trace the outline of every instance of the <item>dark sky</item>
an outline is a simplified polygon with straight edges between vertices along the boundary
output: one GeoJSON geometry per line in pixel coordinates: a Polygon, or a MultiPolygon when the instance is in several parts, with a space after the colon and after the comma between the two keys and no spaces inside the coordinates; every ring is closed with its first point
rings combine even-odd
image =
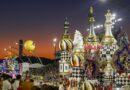
{"type": "MultiPolygon", "coordinates": [[[[36,54],[40,56],[50,57],[52,58],[53,57],[54,49],[52,45],[52,39],[55,37],[60,38],[63,32],[63,25],[65,17],[68,17],[71,26],[70,27],[70,31],[68,31],[72,34],[72,38],[75,30],[76,29],[80,30],[84,36],[87,34],[86,29],[88,27],[87,22],[87,16],[89,8],[90,5],[94,5],[95,9],[95,11],[96,23],[99,24],[103,23],[105,19],[104,15],[107,9],[111,9],[113,12],[117,14],[117,17],[123,17],[123,21],[119,23],[121,24],[119,25],[123,26],[123,30],[129,33],[130,23],[130,0],[106,0],[106,2],[99,2],[103,0],[0,0],[0,51],[0,57],[4,57],[5,53],[2,49],[9,47],[9,45],[11,45],[17,47],[15,44],[19,39],[23,39],[26,40],[30,39],[36,42],[36,54]]],[[[57,44],[57,48],[58,50],[58,46],[57,44]]]]}

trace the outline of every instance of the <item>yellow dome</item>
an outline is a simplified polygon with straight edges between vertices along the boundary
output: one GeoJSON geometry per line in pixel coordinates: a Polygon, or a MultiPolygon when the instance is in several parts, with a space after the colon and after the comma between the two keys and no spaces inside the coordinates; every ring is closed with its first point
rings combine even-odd
{"type": "Polygon", "coordinates": [[[81,66],[81,62],[85,59],[84,58],[83,54],[76,53],[72,55],[71,59],[71,63],[72,67],[77,67],[81,66]]]}
{"type": "Polygon", "coordinates": [[[59,43],[59,47],[61,51],[68,50],[69,51],[73,48],[73,44],[72,40],[68,38],[66,38],[62,39],[59,43]]]}
{"type": "Polygon", "coordinates": [[[31,40],[27,40],[26,42],[25,40],[24,46],[25,50],[30,51],[34,51],[35,49],[35,45],[33,41],[31,40]]]}

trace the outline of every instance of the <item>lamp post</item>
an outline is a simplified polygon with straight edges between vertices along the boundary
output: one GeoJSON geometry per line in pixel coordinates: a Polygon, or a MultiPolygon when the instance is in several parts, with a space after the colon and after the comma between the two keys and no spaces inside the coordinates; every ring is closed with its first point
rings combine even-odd
{"type": "Polygon", "coordinates": [[[53,41],[54,53],[55,59],[56,57],[56,48],[57,38],[54,38],[53,41]]]}

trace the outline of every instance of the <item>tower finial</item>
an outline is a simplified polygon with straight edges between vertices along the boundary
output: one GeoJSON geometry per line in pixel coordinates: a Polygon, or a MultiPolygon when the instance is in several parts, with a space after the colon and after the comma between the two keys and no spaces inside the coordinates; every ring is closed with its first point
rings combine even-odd
{"type": "Polygon", "coordinates": [[[117,42],[114,36],[113,37],[112,28],[112,21],[113,19],[111,11],[108,9],[106,14],[105,15],[106,18],[105,23],[105,34],[102,40],[102,43],[105,44],[111,45],[112,44],[116,44],[117,42]]]}
{"type": "Polygon", "coordinates": [[[90,9],[90,13],[93,14],[93,6],[91,6],[90,9]]]}
{"type": "Polygon", "coordinates": [[[89,24],[91,24],[95,22],[94,14],[94,10],[92,5],[89,10],[88,19],[89,17],[89,24]]]}
{"type": "Polygon", "coordinates": [[[67,17],[66,16],[64,23],[64,34],[68,34],[69,26],[69,22],[67,17]]]}

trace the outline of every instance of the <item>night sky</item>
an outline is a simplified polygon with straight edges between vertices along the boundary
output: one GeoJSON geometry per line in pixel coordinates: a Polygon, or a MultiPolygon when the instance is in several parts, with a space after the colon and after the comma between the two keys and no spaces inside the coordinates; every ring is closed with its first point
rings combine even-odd
{"type": "MultiPolygon", "coordinates": [[[[33,40],[36,44],[36,55],[44,57],[53,58],[54,49],[52,45],[52,40],[55,36],[59,39],[60,39],[63,32],[63,26],[65,17],[68,17],[71,26],[70,27],[70,32],[73,38],[73,34],[76,29],[80,30],[81,32],[84,36],[88,33],[86,30],[88,27],[87,20],[87,16],[89,8],[90,5],[94,5],[95,9],[95,12],[96,24],[100,24],[104,23],[105,19],[104,15],[107,9],[111,9],[113,12],[117,14],[117,17],[119,17],[123,18],[123,21],[118,24],[122,26],[123,26],[123,30],[129,33],[130,33],[130,29],[129,31],[130,25],[130,0],[105,0],[107,2],[100,2],[104,0],[1,0],[0,1],[0,51],[0,58],[4,57],[5,53],[3,49],[9,47],[9,45],[16,47],[15,42],[16,42],[20,39],[29,40],[29,39],[33,40]]],[[[58,42],[57,44],[57,50],[58,48],[58,42]]]]}

